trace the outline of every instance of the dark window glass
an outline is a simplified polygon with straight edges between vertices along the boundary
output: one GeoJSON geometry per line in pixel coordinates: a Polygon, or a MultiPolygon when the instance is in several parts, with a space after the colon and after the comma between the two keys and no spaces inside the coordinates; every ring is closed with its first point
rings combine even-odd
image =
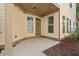
{"type": "Polygon", "coordinates": [[[62,19],[65,20],[65,16],[62,16],[62,19]]]}
{"type": "Polygon", "coordinates": [[[70,8],[72,8],[72,3],[70,3],[70,8]]]}
{"type": "Polygon", "coordinates": [[[53,24],[54,23],[53,18],[53,16],[48,17],[49,21],[48,20],[49,24],[53,24]]]}
{"type": "Polygon", "coordinates": [[[78,27],[78,22],[76,22],[76,26],[78,27]]]}
{"type": "Polygon", "coordinates": [[[67,34],[68,32],[68,23],[69,19],[67,17],[67,34]]]}
{"type": "Polygon", "coordinates": [[[49,33],[53,33],[54,32],[53,27],[53,25],[48,26],[49,29],[48,30],[49,33]]]}
{"type": "Polygon", "coordinates": [[[52,16],[48,17],[48,33],[54,33],[54,18],[55,17],[52,16]]]}
{"type": "Polygon", "coordinates": [[[71,19],[70,21],[70,33],[71,31],[71,19]]]}
{"type": "Polygon", "coordinates": [[[62,16],[62,28],[64,34],[65,32],[65,16],[62,16]]]}
{"type": "Polygon", "coordinates": [[[67,17],[67,33],[71,32],[71,19],[70,21],[67,17]]]}

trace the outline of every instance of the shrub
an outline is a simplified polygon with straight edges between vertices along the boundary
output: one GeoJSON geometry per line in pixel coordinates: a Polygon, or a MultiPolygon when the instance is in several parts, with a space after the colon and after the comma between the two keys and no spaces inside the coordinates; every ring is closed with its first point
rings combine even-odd
{"type": "Polygon", "coordinates": [[[77,27],[74,32],[73,30],[69,35],[70,36],[68,36],[70,40],[75,40],[79,38],[79,27],[77,27]]]}

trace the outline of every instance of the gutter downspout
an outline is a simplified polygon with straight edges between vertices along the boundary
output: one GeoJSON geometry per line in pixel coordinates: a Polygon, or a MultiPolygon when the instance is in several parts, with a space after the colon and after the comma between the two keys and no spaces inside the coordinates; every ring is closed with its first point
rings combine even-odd
{"type": "Polygon", "coordinates": [[[59,41],[60,39],[60,8],[59,10],[59,41]]]}

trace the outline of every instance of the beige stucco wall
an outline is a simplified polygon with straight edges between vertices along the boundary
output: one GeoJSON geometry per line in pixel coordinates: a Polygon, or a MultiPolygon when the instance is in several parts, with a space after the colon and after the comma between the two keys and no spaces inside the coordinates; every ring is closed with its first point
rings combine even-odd
{"type": "MultiPolygon", "coordinates": [[[[66,18],[67,19],[67,18],[71,19],[71,27],[73,31],[73,22],[77,21],[75,20],[76,14],[76,7],[75,3],[72,3],[72,8],[70,8],[69,3],[59,3],[57,4],[61,7],[59,7],[60,11],[60,15],[59,17],[59,12],[54,13],[50,15],[43,17],[42,23],[42,27],[41,30],[42,28],[41,34],[42,32],[42,35],[55,38],[59,38],[59,18],[60,20],[60,38],[64,38],[64,37],[69,35],[69,33],[67,33],[67,26],[65,22],[65,32],[66,33],[62,33],[62,16],[65,16],[66,18]],[[48,23],[47,18],[48,16],[52,16],[53,14],[55,17],[55,19],[54,24],[55,22],[54,26],[55,28],[54,27],[55,32],[53,33],[48,33],[48,23]]],[[[66,22],[67,20],[64,21],[66,22]]]]}
{"type": "Polygon", "coordinates": [[[35,20],[36,16],[38,18],[40,18],[40,17],[30,14],[26,14],[28,13],[24,14],[22,10],[17,7],[16,7],[12,4],[10,4],[12,9],[11,11],[12,17],[11,21],[12,19],[12,37],[13,41],[15,41],[28,37],[34,37],[35,35],[35,20]],[[27,33],[27,16],[32,16],[33,18],[33,32],[31,33],[27,33]],[[17,35],[17,38],[15,38],[15,35],[17,35]]]}
{"type": "MultiPolygon", "coordinates": [[[[35,19],[36,17],[41,19],[41,35],[50,37],[55,38],[59,38],[59,12],[56,12],[42,18],[31,14],[26,13],[28,14],[24,14],[20,9],[16,7],[12,4],[7,4],[11,6],[7,6],[7,10],[11,10],[7,12],[12,14],[11,15],[7,17],[10,17],[11,22],[12,20],[12,26],[11,24],[7,23],[10,25],[11,25],[12,29],[12,40],[14,41],[27,37],[31,37],[35,36],[35,19]],[[55,29],[54,27],[54,33],[48,33],[48,21],[47,17],[50,16],[54,16],[54,25],[55,29]],[[33,18],[33,33],[27,33],[27,16],[32,16],[33,18]],[[17,35],[17,38],[15,38],[15,35],[17,35]]],[[[76,15],[75,11],[76,7],[75,9],[75,4],[73,4],[73,8],[72,9],[70,8],[68,3],[64,3],[63,5],[63,3],[59,3],[60,7],[60,34],[61,36],[60,37],[62,38],[67,35],[68,35],[68,33],[64,33],[63,35],[62,30],[62,16],[65,16],[69,18],[70,19],[72,19],[72,25],[74,20],[75,22],[75,13],[76,15]]],[[[4,39],[0,39],[0,44],[3,44],[4,43],[4,39]]],[[[0,8],[3,8],[1,9],[0,10],[1,13],[3,11],[1,11],[4,7],[4,6],[0,6],[0,8]]],[[[4,14],[5,13],[2,14],[0,13],[0,16],[4,14]]],[[[73,24],[72,27],[73,29],[73,24]]]]}
{"type": "Polygon", "coordinates": [[[12,38],[13,36],[13,41],[14,41],[24,38],[25,37],[24,33],[25,35],[25,30],[24,32],[25,28],[24,30],[25,26],[24,28],[25,24],[25,15],[20,9],[16,7],[12,4],[10,4],[12,8],[11,12],[12,11],[11,15],[12,13],[12,36],[13,34],[12,38]],[[15,38],[15,35],[17,35],[17,38],[15,38]]]}
{"type": "MultiPolygon", "coordinates": [[[[11,36],[13,41],[21,40],[19,40],[26,37],[32,37],[35,36],[35,18],[40,18],[41,19],[41,35],[48,36],[48,37],[55,37],[55,38],[58,38],[58,34],[60,33],[58,32],[58,25],[59,23],[58,22],[59,20],[58,20],[59,18],[58,18],[59,16],[58,15],[59,13],[57,12],[53,14],[46,16],[42,18],[34,15],[31,15],[31,14],[25,14],[18,7],[16,7],[13,4],[7,4],[11,6],[6,6],[7,7],[6,10],[10,10],[10,11],[8,11],[8,13],[7,13],[8,14],[8,13],[11,13],[11,15],[7,17],[10,17],[10,19],[12,23],[11,24],[9,23],[8,24],[11,25],[11,27],[12,29],[10,29],[12,31],[11,34],[12,34],[12,36],[10,35],[11,36]],[[53,16],[56,16],[54,17],[55,18],[55,28],[54,28],[55,31],[53,34],[51,33],[50,34],[48,33],[48,24],[47,23],[48,23],[47,18],[48,16],[52,16],[53,15],[53,16]],[[32,16],[33,17],[33,33],[27,33],[27,16],[32,16]],[[15,35],[17,35],[17,38],[15,38],[15,35]],[[45,25],[45,24],[47,24],[45,25]]],[[[3,43],[5,43],[4,39],[0,40],[0,42],[3,44],[3,43]]],[[[3,15],[1,14],[1,15],[3,15]]],[[[6,11],[7,12],[7,11],[6,11]]]]}
{"type": "Polygon", "coordinates": [[[53,13],[49,15],[42,18],[41,23],[41,35],[54,38],[59,38],[59,11],[54,13],[53,13]],[[54,16],[54,33],[48,33],[48,17],[50,16],[54,16]]]}
{"type": "Polygon", "coordinates": [[[12,13],[12,33],[13,41],[14,41],[27,37],[31,37],[35,36],[35,19],[36,17],[41,19],[41,35],[48,36],[49,37],[58,38],[59,36],[59,12],[54,13],[49,15],[42,18],[39,17],[34,15],[28,14],[24,14],[20,9],[16,7],[12,4],[10,4],[12,8],[11,12],[12,11],[11,15],[12,13]],[[54,27],[54,33],[52,34],[53,33],[48,33],[48,24],[47,17],[50,16],[54,16],[54,25],[55,29],[54,27]],[[27,33],[27,16],[32,16],[33,18],[33,33],[27,33]],[[17,35],[17,38],[15,38],[15,35],[17,35]]]}
{"type": "MultiPolygon", "coordinates": [[[[7,17],[6,15],[6,17],[10,19],[10,22],[13,22],[10,24],[8,21],[8,25],[11,25],[11,28],[13,29],[8,29],[12,31],[11,34],[13,35],[9,35],[12,37],[13,42],[27,37],[34,37],[35,35],[35,18],[40,18],[40,19],[42,18],[28,13],[26,14],[23,13],[22,10],[21,10],[17,7],[16,7],[12,4],[5,4],[7,5],[9,6],[3,6],[4,4],[1,4],[0,9],[0,13],[1,11],[0,15],[1,16],[5,15],[5,14],[5,13],[1,14],[3,11],[2,9],[5,8],[6,8],[6,10],[7,14],[6,12],[7,17]],[[31,33],[27,33],[27,16],[32,16],[33,18],[33,32],[31,33]],[[7,15],[8,13],[12,14],[10,15],[11,16],[7,15]],[[17,38],[15,38],[15,35],[17,35],[17,38]],[[7,11],[7,10],[11,10],[9,11],[7,11]]],[[[1,37],[0,35],[0,45],[2,45],[6,42],[4,40],[6,39],[3,39],[3,33],[1,37]]],[[[1,23],[5,20],[1,20],[2,22],[1,23]]],[[[4,26],[2,29],[2,31],[4,27],[5,28],[4,26]]],[[[8,31],[7,33],[9,34],[8,31]]],[[[5,18],[4,16],[3,18],[5,18]]],[[[4,10],[5,10],[5,9],[4,9],[4,10]]]]}
{"type": "Polygon", "coordinates": [[[0,4],[0,45],[3,45],[5,40],[5,4],[1,3],[0,4]]]}
{"type": "Polygon", "coordinates": [[[65,24],[65,31],[66,33],[62,33],[62,16],[65,16],[66,20],[64,21],[66,22],[67,18],[71,19],[71,26],[73,31],[73,22],[75,22],[76,18],[75,20],[76,14],[76,7],[75,3],[72,3],[72,8],[70,8],[69,3],[59,3],[60,9],[60,38],[62,38],[69,35],[69,33],[67,33],[66,23],[65,24]]]}
{"type": "Polygon", "coordinates": [[[13,36],[12,31],[12,22],[13,16],[12,15],[14,14],[11,13],[13,8],[12,8],[10,4],[5,4],[5,55],[12,55],[12,34],[13,36]]]}

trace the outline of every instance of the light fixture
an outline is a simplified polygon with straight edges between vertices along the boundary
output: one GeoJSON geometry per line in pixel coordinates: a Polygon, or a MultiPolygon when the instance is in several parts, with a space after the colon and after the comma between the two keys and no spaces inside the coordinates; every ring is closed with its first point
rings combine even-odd
{"type": "Polygon", "coordinates": [[[33,10],[36,11],[37,9],[37,7],[33,7],[33,10]]]}

